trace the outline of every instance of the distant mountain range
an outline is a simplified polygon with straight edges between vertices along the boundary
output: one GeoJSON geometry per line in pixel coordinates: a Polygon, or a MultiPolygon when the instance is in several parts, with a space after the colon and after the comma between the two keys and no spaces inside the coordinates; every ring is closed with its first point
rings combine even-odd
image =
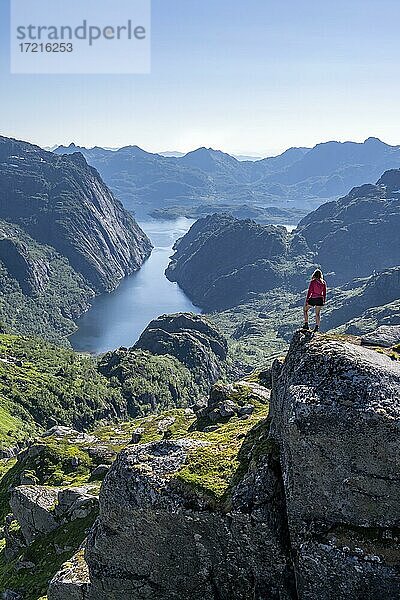
{"type": "Polygon", "coordinates": [[[313,148],[290,148],[278,156],[254,161],[246,160],[242,161],[221,151],[203,147],[181,156],[174,152],[164,155],[146,152],[137,146],[127,146],[116,151],[97,147],[89,149],[72,145],[67,147],[61,146],[54,150],[58,154],[81,152],[89,163],[97,169],[105,181],[127,208],[142,218],[156,211],[161,211],[158,216],[196,211],[198,215],[204,205],[217,207],[221,204],[234,207],[247,205],[260,208],[274,206],[287,209],[294,208],[309,212],[325,202],[345,194],[348,190],[363,183],[376,181],[383,171],[400,167],[400,146],[391,146],[375,138],[369,138],[363,143],[333,141],[317,145],[313,148]]]}
{"type": "MultiPolygon", "coordinates": [[[[235,158],[239,161],[255,161],[260,160],[264,157],[257,155],[239,155],[233,154],[232,156],[235,158]]],[[[166,151],[164,152],[158,152],[159,155],[166,157],[177,157],[177,158],[185,156],[186,153],[177,151],[166,151]]],[[[57,146],[51,148],[51,150],[56,150],[57,146]]]]}

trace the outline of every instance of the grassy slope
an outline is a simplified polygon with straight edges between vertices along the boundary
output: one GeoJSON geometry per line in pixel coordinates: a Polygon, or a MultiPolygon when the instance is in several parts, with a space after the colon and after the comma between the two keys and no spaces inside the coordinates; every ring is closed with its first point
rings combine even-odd
{"type": "MultiPolygon", "coordinates": [[[[170,428],[173,439],[188,437],[208,442],[211,446],[201,453],[197,450],[190,454],[188,462],[178,474],[177,479],[181,485],[205,496],[211,504],[220,505],[225,500],[230,487],[241,468],[240,452],[249,430],[268,415],[268,406],[257,401],[241,387],[240,391],[242,402],[252,402],[257,409],[248,420],[233,418],[227,423],[223,424],[217,432],[205,433],[194,428],[195,417],[193,413],[178,409],[113,425],[101,426],[91,432],[97,439],[96,445],[100,445],[114,456],[128,444],[135,429],[140,427],[144,430],[141,444],[162,439],[164,434],[159,431],[159,422],[168,416],[175,419],[170,428]]],[[[6,562],[3,549],[0,553],[0,593],[8,587],[26,590],[25,600],[37,600],[46,593],[48,582],[63,563],[71,557],[80,546],[93,519],[93,514],[89,519],[76,521],[70,525],[61,527],[47,536],[38,540],[11,562],[6,562]],[[30,569],[16,570],[19,561],[28,561],[36,565],[30,569]],[[59,555],[55,547],[64,549],[59,555]]],[[[9,486],[17,484],[22,470],[28,470],[35,475],[39,483],[47,485],[80,485],[88,482],[96,463],[87,453],[87,443],[77,443],[67,439],[62,444],[56,438],[44,438],[39,441],[46,446],[39,456],[21,462],[9,461],[8,469],[0,480],[0,503],[3,518],[8,511],[9,486]],[[80,457],[80,466],[78,471],[71,468],[71,456],[80,457]]]]}
{"type": "Polygon", "coordinates": [[[75,353],[68,349],[54,346],[37,338],[23,337],[0,333],[0,448],[8,448],[46,429],[49,417],[55,418],[61,424],[81,429],[93,426],[101,420],[125,419],[129,416],[134,417],[175,407],[184,407],[196,400],[198,392],[189,370],[171,356],[153,356],[143,351],[132,351],[126,354],[110,353],[98,362],[93,358],[75,353]]]}
{"type": "Polygon", "coordinates": [[[55,347],[41,340],[4,334],[0,336],[0,446],[7,447],[46,426],[48,418],[53,417],[65,425],[89,425],[94,423],[99,414],[107,411],[112,401],[123,404],[119,390],[112,387],[107,379],[98,373],[95,362],[90,358],[81,356],[67,349],[55,347]]]}

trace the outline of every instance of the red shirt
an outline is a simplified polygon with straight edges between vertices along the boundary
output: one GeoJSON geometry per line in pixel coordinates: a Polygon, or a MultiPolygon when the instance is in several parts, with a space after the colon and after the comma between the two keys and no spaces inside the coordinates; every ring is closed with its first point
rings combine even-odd
{"type": "Polygon", "coordinates": [[[317,279],[312,279],[309,286],[307,296],[307,302],[311,298],[323,298],[325,304],[327,290],[325,282],[317,279]]]}

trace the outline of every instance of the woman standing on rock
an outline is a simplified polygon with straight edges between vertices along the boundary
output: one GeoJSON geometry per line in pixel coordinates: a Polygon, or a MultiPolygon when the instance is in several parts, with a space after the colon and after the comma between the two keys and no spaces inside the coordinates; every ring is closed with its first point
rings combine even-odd
{"type": "Polygon", "coordinates": [[[316,324],[314,328],[314,332],[317,332],[319,329],[321,318],[320,316],[322,307],[326,301],[327,288],[321,270],[317,269],[313,274],[308,290],[306,300],[304,307],[304,322],[303,329],[308,330],[309,328],[308,318],[309,314],[309,308],[314,306],[316,314],[316,324]]]}

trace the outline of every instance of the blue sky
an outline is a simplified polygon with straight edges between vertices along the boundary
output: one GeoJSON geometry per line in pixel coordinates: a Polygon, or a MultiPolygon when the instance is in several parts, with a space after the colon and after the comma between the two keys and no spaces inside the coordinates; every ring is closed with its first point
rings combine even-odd
{"type": "Polygon", "coordinates": [[[89,76],[55,75],[9,75],[8,0],[0,0],[1,51],[0,56],[0,130],[2,134],[44,145],[73,142],[84,145],[118,146],[136,144],[151,151],[174,150],[187,151],[199,146],[210,146],[234,153],[274,154],[290,146],[311,145],[332,139],[360,141],[370,136],[377,136],[390,143],[400,143],[400,44],[398,32],[400,21],[400,2],[396,0],[229,0],[152,0],[152,71],[150,75],[93,75],[89,76]]]}

